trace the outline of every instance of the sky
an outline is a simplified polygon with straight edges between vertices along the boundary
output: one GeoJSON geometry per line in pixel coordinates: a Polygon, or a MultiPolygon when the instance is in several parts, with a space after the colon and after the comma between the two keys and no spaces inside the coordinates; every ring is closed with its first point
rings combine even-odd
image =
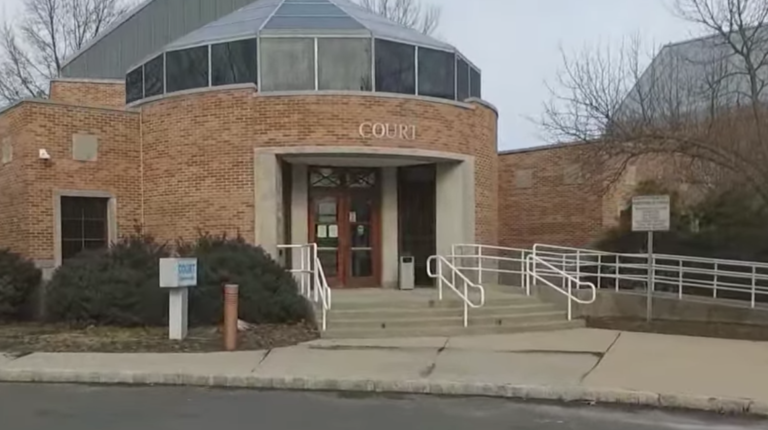
{"type": "MultiPolygon", "coordinates": [[[[671,14],[670,0],[431,0],[433,4],[442,5],[443,15],[436,36],[454,45],[483,71],[483,98],[499,108],[499,146],[501,150],[531,147],[548,143],[535,122],[542,116],[543,104],[551,97],[547,84],[557,90],[556,81],[557,74],[562,65],[562,52],[573,53],[590,46],[615,46],[627,37],[638,35],[648,48],[696,36],[695,29],[671,14]]],[[[23,0],[0,0],[0,21],[11,20],[17,16],[23,0]]]]}

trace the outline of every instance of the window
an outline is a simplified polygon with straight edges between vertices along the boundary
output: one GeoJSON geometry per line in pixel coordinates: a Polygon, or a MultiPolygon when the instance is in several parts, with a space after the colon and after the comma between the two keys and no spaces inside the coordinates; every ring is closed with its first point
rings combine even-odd
{"type": "Polygon", "coordinates": [[[519,170],[515,171],[515,184],[516,188],[531,188],[533,185],[533,169],[526,169],[524,170],[519,170]]]}
{"type": "Polygon", "coordinates": [[[211,46],[211,60],[212,86],[251,83],[257,84],[258,60],[258,44],[257,39],[244,40],[219,44],[211,46]]]}
{"type": "Polygon", "coordinates": [[[74,160],[79,161],[97,161],[98,155],[98,137],[91,135],[75,134],[73,136],[72,155],[74,160]]]}
{"type": "Polygon", "coordinates": [[[61,207],[61,246],[62,260],[70,259],[85,250],[100,249],[108,246],[108,205],[109,199],[105,198],[71,197],[61,197],[60,203],[61,207]]]}
{"type": "Polygon", "coordinates": [[[208,46],[203,46],[176,51],[166,52],[166,84],[168,93],[190,89],[208,87],[209,83],[209,77],[208,46]]]}
{"type": "Polygon", "coordinates": [[[164,94],[164,57],[162,54],[151,60],[144,65],[144,97],[150,97],[164,94]]]}
{"type": "Polygon", "coordinates": [[[337,187],[341,186],[342,180],[341,174],[337,170],[330,168],[313,168],[310,172],[310,187],[324,188],[331,187],[337,187]]]}
{"type": "Polygon", "coordinates": [[[262,80],[261,85],[263,91],[288,91],[315,90],[314,60],[314,39],[308,38],[261,38],[262,59],[261,76],[262,80]]]}
{"type": "Polygon", "coordinates": [[[470,97],[481,98],[481,75],[479,71],[474,68],[470,68],[470,88],[469,93],[470,97]]]}
{"type": "Polygon", "coordinates": [[[11,138],[4,138],[0,147],[0,157],[2,164],[6,164],[11,162],[13,158],[13,148],[11,138]]]}
{"type": "Polygon", "coordinates": [[[418,52],[419,70],[418,94],[455,100],[455,55],[448,52],[424,48],[419,48],[418,52]]]}
{"type": "Polygon", "coordinates": [[[320,90],[349,90],[372,91],[371,39],[341,38],[318,38],[318,86],[320,90]]]}
{"type": "Polygon", "coordinates": [[[458,58],[457,63],[457,101],[463,101],[469,98],[469,64],[461,58],[458,58]]]}
{"type": "Polygon", "coordinates": [[[376,91],[406,94],[416,94],[415,81],[415,47],[413,46],[384,40],[376,39],[375,43],[376,57],[375,61],[376,91]]]}
{"type": "Polygon", "coordinates": [[[577,164],[572,164],[564,167],[563,172],[563,180],[565,185],[572,185],[581,184],[583,181],[582,175],[581,166],[577,164]]]}
{"type": "Polygon", "coordinates": [[[143,78],[144,80],[143,66],[141,66],[126,75],[126,104],[142,99],[144,95],[143,78]]]}
{"type": "Polygon", "coordinates": [[[624,174],[624,182],[628,185],[634,186],[637,185],[637,166],[628,166],[624,174]]]}

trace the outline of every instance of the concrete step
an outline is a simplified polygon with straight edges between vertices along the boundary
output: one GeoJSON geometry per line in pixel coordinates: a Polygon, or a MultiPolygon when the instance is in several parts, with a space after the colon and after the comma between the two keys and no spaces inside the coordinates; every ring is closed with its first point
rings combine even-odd
{"type": "MultiPolygon", "coordinates": [[[[387,319],[381,318],[351,319],[330,318],[328,322],[328,329],[405,329],[413,327],[463,327],[463,315],[440,317],[434,317],[429,315],[407,319],[387,319]]],[[[496,326],[519,325],[550,321],[561,321],[565,319],[565,314],[560,311],[547,311],[545,312],[526,312],[503,315],[486,315],[471,313],[468,318],[468,325],[473,326],[496,326]]]]}
{"type": "Polygon", "coordinates": [[[351,339],[397,337],[443,337],[497,334],[505,334],[525,332],[547,331],[583,328],[586,324],[581,320],[567,321],[562,319],[557,321],[550,321],[511,325],[477,325],[466,327],[415,327],[395,329],[391,328],[383,329],[348,328],[342,329],[331,328],[320,335],[324,338],[335,339],[351,339]]]}
{"type": "MultiPolygon", "coordinates": [[[[380,320],[413,319],[421,317],[439,318],[444,317],[463,317],[463,306],[455,307],[419,308],[390,308],[386,307],[359,309],[332,309],[329,315],[331,319],[352,320],[368,320],[373,319],[380,320]]],[[[534,312],[555,311],[559,308],[555,305],[539,302],[523,302],[510,305],[499,305],[496,301],[480,308],[469,310],[470,315],[483,316],[500,316],[525,312],[534,312]]]]}
{"type": "MultiPolygon", "coordinates": [[[[446,297],[441,302],[436,296],[433,298],[419,297],[387,298],[383,300],[334,300],[332,304],[332,310],[365,310],[388,309],[406,309],[410,310],[415,309],[422,310],[434,308],[449,309],[463,309],[464,302],[457,297],[446,297]]],[[[491,297],[486,297],[486,306],[510,306],[528,303],[541,303],[538,299],[532,296],[528,296],[515,294],[510,294],[491,297]]],[[[469,297],[475,302],[477,302],[476,297],[469,297]]]]}

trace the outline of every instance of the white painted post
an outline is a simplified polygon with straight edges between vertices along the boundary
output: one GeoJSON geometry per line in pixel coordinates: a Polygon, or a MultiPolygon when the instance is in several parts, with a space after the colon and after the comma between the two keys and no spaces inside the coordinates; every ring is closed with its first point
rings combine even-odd
{"type": "Polygon", "coordinates": [[[751,299],[751,307],[755,309],[756,303],[756,268],[754,265],[752,268],[752,277],[751,282],[752,280],[751,299]]]}
{"type": "Polygon", "coordinates": [[[442,260],[440,256],[439,256],[435,258],[437,268],[438,286],[438,298],[441,302],[443,298],[443,287],[442,264],[442,260]]]}
{"type": "Polygon", "coordinates": [[[161,258],[159,262],[159,287],[169,289],[169,339],[174,340],[182,340],[186,338],[188,325],[188,288],[193,287],[197,285],[197,273],[198,271],[196,258],[161,258]]]}
{"type": "Polygon", "coordinates": [[[655,278],[654,260],[653,251],[653,231],[648,231],[648,271],[647,294],[647,313],[646,318],[649,323],[652,319],[652,299],[655,286],[654,284],[655,278]]]}
{"type": "MultiPolygon", "coordinates": [[[[576,254],[576,274],[577,280],[580,280],[580,273],[581,265],[580,256],[581,258],[580,250],[577,249],[576,254]]],[[[580,284],[576,284],[578,285],[576,287],[578,291],[580,288],[580,284]]]]}
{"type": "Polygon", "coordinates": [[[182,340],[186,338],[188,329],[188,288],[174,288],[169,290],[169,339],[174,340],[182,340]]]}
{"type": "MultiPolygon", "coordinates": [[[[309,261],[308,267],[312,270],[316,272],[318,270],[317,266],[318,262],[318,250],[316,244],[312,244],[309,249],[308,256],[309,261]]],[[[319,299],[319,290],[321,287],[321,285],[314,285],[314,300],[316,304],[319,299]]]]}
{"type": "Polygon", "coordinates": [[[601,289],[602,271],[602,254],[598,254],[598,272],[597,270],[598,284],[596,288],[601,289]]]}
{"type": "Polygon", "coordinates": [[[681,301],[683,297],[683,289],[682,291],[683,285],[683,262],[684,261],[680,260],[679,269],[679,280],[678,297],[681,301]]]}
{"type": "Polygon", "coordinates": [[[482,245],[478,245],[478,265],[479,269],[478,278],[478,284],[482,286],[483,268],[483,267],[482,245]]]}
{"type": "Polygon", "coordinates": [[[715,263],[714,267],[714,271],[715,273],[713,281],[714,281],[713,290],[713,298],[717,298],[717,288],[718,274],[717,276],[718,268],[718,263],[715,263]]]}
{"type": "Polygon", "coordinates": [[[463,282],[464,296],[465,300],[464,301],[464,317],[463,322],[465,329],[468,325],[468,302],[469,298],[468,295],[467,282],[465,279],[463,282]]]}
{"type": "Polygon", "coordinates": [[[620,289],[620,255],[616,254],[616,259],[615,286],[615,290],[618,292],[620,289]]]}
{"type": "Polygon", "coordinates": [[[520,251],[521,253],[521,261],[520,259],[521,267],[520,265],[521,271],[521,286],[525,288],[526,284],[528,275],[527,257],[525,251],[520,251]]]}
{"type": "Polygon", "coordinates": [[[572,291],[572,283],[570,278],[569,277],[567,282],[568,288],[568,298],[567,313],[567,317],[568,321],[572,321],[572,304],[573,300],[572,291]]]}
{"type": "MultiPolygon", "coordinates": [[[[566,255],[562,253],[562,263],[561,268],[562,272],[567,273],[566,268],[567,262],[566,255]]],[[[565,286],[566,278],[565,276],[561,276],[561,289],[565,286]]]]}
{"type": "Polygon", "coordinates": [[[312,280],[310,279],[308,270],[305,266],[306,262],[306,252],[304,252],[309,250],[303,246],[299,248],[300,268],[301,294],[307,297],[309,296],[310,286],[312,284],[312,280]]]}

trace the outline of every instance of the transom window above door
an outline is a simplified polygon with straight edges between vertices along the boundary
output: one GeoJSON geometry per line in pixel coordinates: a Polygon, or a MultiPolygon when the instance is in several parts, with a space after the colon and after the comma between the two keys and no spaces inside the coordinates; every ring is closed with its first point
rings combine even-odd
{"type": "Polygon", "coordinates": [[[377,178],[376,169],[354,168],[313,167],[309,171],[309,182],[311,188],[374,188],[377,184],[377,178]]]}

